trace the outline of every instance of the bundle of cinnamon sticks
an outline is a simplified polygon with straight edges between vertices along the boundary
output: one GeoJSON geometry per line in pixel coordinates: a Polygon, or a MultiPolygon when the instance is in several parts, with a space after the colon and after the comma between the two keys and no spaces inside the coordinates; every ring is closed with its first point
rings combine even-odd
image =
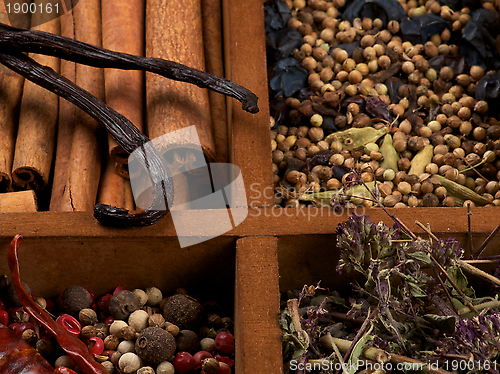
{"type": "MultiPolygon", "coordinates": [[[[135,206],[127,168],[128,156],[94,119],[76,106],[14,73],[0,64],[0,211],[31,211],[38,205],[39,210],[62,211],[91,211],[96,203],[103,203],[134,211],[135,206]],[[14,191],[34,191],[27,195],[29,202],[18,204],[13,208],[9,208],[14,191]]],[[[130,0],[126,2],[115,0],[73,0],[73,8],[61,10],[61,16],[48,22],[41,22],[38,14],[27,15],[22,27],[46,31],[116,51],[142,56],[158,57],[174,61],[224,77],[222,41],[222,25],[221,2],[216,0],[185,0],[167,3],[162,0],[130,0]]],[[[52,57],[30,54],[37,62],[51,68],[89,92],[129,119],[152,139],[179,129],[195,124],[205,156],[210,161],[228,161],[228,131],[226,121],[226,100],[224,96],[190,84],[168,80],[155,74],[132,70],[100,69],[52,57]]],[[[9,18],[4,4],[0,1],[0,22],[9,24],[9,18]]]]}

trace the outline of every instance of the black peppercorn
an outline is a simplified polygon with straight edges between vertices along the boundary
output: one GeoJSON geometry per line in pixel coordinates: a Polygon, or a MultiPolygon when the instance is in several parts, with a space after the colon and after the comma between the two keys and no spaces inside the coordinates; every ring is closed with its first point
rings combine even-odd
{"type": "Polygon", "coordinates": [[[84,288],[79,286],[70,286],[64,290],[61,296],[61,306],[64,312],[73,316],[78,317],[80,310],[91,307],[92,301],[90,293],[84,288]]]}
{"type": "Polygon", "coordinates": [[[200,350],[200,341],[198,335],[194,332],[190,330],[181,330],[175,337],[176,344],[178,352],[183,351],[189,352],[189,353],[193,354],[200,350]]]}
{"type": "Polygon", "coordinates": [[[180,294],[176,294],[168,298],[163,309],[163,313],[166,320],[176,325],[181,329],[198,330],[203,321],[204,312],[200,303],[192,297],[180,294]]]}
{"type": "Polygon", "coordinates": [[[134,293],[128,290],[123,290],[113,295],[109,303],[109,310],[112,316],[116,319],[121,320],[125,320],[133,312],[141,308],[140,300],[134,293]]]}
{"type": "Polygon", "coordinates": [[[157,364],[167,360],[175,353],[176,345],[174,337],[168,332],[158,327],[149,327],[141,331],[135,343],[135,350],[138,356],[147,363],[157,364]]]}

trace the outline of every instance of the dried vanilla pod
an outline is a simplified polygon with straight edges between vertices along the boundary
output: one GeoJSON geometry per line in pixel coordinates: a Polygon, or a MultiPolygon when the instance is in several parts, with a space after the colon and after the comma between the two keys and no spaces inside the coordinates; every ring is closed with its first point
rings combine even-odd
{"type": "Polygon", "coordinates": [[[258,112],[257,97],[250,91],[228,80],[166,60],[136,56],[124,53],[114,52],[71,39],[39,31],[19,29],[0,23],[0,45],[2,49],[0,56],[0,63],[28,79],[78,106],[103,125],[110,134],[125,151],[130,154],[137,149],[139,161],[148,172],[153,186],[153,201],[151,207],[139,213],[129,214],[127,210],[103,204],[96,204],[93,215],[103,224],[109,226],[147,226],[155,223],[168,213],[169,206],[173,199],[173,184],[170,171],[165,169],[157,152],[150,144],[150,139],[142,133],[127,119],[89,93],[47,67],[40,65],[22,52],[29,52],[45,54],[96,67],[144,70],[153,72],[169,78],[191,83],[236,98],[242,102],[243,109],[252,113],[258,112]],[[153,209],[154,206],[166,206],[164,210],[153,209]]]}

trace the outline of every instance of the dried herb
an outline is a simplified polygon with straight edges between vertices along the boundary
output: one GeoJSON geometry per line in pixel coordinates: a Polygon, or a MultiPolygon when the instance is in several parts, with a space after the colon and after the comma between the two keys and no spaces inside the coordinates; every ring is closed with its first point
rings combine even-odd
{"type": "Polygon", "coordinates": [[[89,93],[47,67],[40,65],[22,52],[29,52],[49,55],[100,68],[116,68],[128,70],[146,70],[176,80],[191,83],[203,88],[208,88],[220,93],[236,98],[242,102],[243,109],[252,113],[258,112],[257,97],[247,89],[225,79],[170,61],[154,58],[149,58],[111,51],[67,38],[39,31],[19,29],[0,23],[0,46],[2,50],[0,57],[1,63],[31,81],[66,99],[82,109],[99,122],[104,125],[109,133],[126,152],[131,153],[139,148],[138,160],[149,173],[153,187],[153,202],[151,207],[140,213],[130,214],[126,210],[103,204],[96,204],[93,215],[103,224],[110,226],[145,226],[155,223],[168,213],[168,207],[173,198],[173,185],[170,172],[164,168],[160,157],[151,145],[149,138],[142,133],[126,118],[112,109],[89,93]],[[166,206],[164,210],[153,209],[159,206],[166,206]]]}
{"type": "Polygon", "coordinates": [[[408,41],[415,45],[420,43],[424,44],[429,40],[432,35],[440,33],[447,28],[450,28],[450,23],[439,16],[434,14],[425,14],[420,16],[403,19],[400,25],[400,30],[404,41],[408,41]]]}
{"type": "Polygon", "coordinates": [[[276,98],[281,95],[286,97],[290,97],[305,86],[307,82],[308,72],[301,66],[300,62],[292,58],[287,58],[279,61],[270,68],[270,77],[269,86],[272,93],[272,97],[276,98]]]}
{"type": "Polygon", "coordinates": [[[364,17],[374,19],[378,18],[382,20],[385,27],[389,21],[394,20],[399,21],[406,17],[406,14],[404,9],[398,1],[394,0],[355,0],[348,6],[342,14],[342,18],[351,22],[352,23],[355,18],[359,18],[363,19],[364,17]]]}
{"type": "Polygon", "coordinates": [[[497,13],[486,9],[480,9],[472,12],[471,19],[464,28],[459,44],[461,53],[465,58],[468,65],[478,65],[484,68],[485,70],[489,69],[496,70],[500,68],[500,54],[497,46],[495,40],[500,31],[500,18],[497,13]]]}

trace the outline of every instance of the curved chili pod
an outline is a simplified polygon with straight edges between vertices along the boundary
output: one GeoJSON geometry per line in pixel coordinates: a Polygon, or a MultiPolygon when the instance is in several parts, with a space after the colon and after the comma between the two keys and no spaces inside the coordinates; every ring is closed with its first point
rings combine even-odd
{"type": "Polygon", "coordinates": [[[87,346],[77,337],[70,333],[61,325],[57,323],[44,311],[38,306],[26,291],[23,286],[21,281],[18,257],[19,244],[22,236],[18,234],[14,238],[9,245],[8,256],[8,263],[11,274],[11,278],[15,291],[25,310],[42,325],[48,332],[54,336],[62,349],[69,355],[84,374],[108,374],[104,367],[95,361],[93,357],[89,352],[87,346]]]}

